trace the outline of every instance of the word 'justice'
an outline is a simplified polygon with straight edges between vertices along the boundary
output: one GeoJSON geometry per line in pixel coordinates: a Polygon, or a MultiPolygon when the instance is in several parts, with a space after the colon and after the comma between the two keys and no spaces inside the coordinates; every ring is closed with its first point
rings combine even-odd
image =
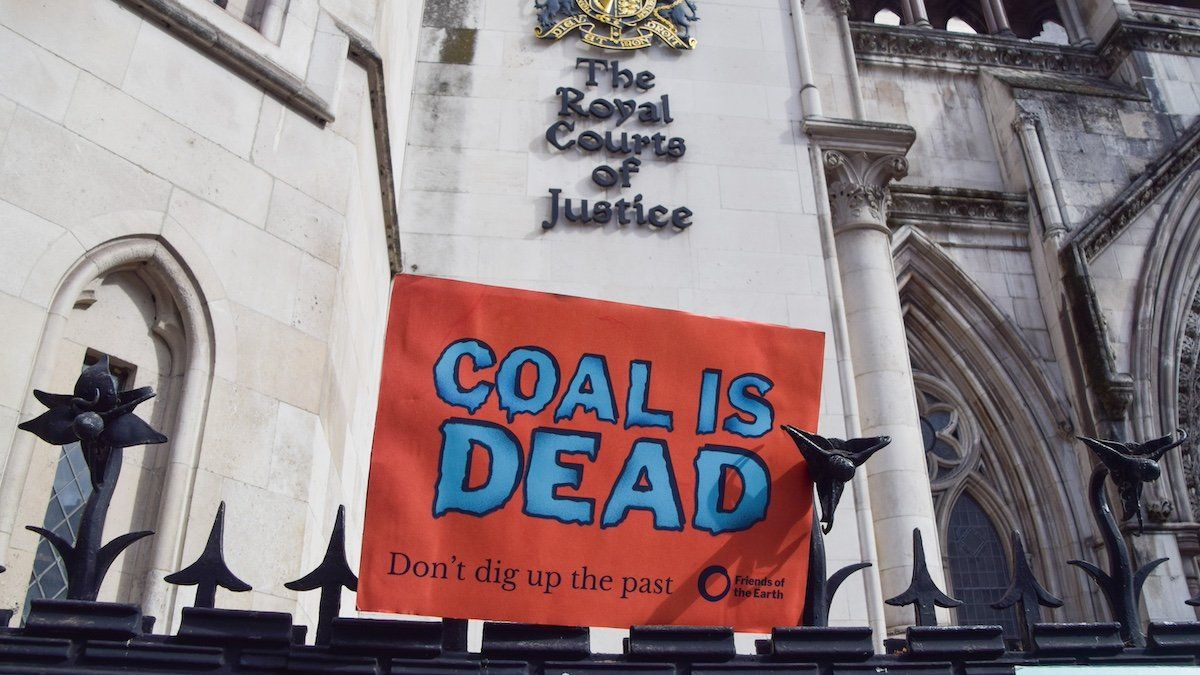
{"type": "MultiPolygon", "coordinates": [[[[669,95],[663,94],[656,99],[640,101],[632,96],[646,93],[654,87],[655,75],[648,71],[637,72],[621,67],[619,61],[578,57],[575,68],[586,67],[587,77],[584,85],[590,90],[604,83],[610,85],[616,96],[589,98],[589,93],[573,87],[559,87],[556,91],[559,119],[545,131],[547,144],[560,151],[573,151],[588,155],[598,153],[620,161],[600,164],[591,173],[592,182],[604,190],[630,188],[635,175],[640,173],[644,158],[673,161],[683,157],[687,151],[685,139],[643,128],[652,125],[666,125],[672,122],[669,95]],[[610,122],[614,128],[601,131],[577,128],[590,121],[610,122]]],[[[563,197],[561,188],[550,188],[550,215],[541,225],[546,230],[554,228],[562,218],[573,223],[604,225],[614,222],[621,226],[634,224],[659,229],[669,226],[680,232],[691,225],[692,211],[685,206],[673,207],[645,204],[641,193],[630,199],[622,196],[615,201],[563,197]]]]}

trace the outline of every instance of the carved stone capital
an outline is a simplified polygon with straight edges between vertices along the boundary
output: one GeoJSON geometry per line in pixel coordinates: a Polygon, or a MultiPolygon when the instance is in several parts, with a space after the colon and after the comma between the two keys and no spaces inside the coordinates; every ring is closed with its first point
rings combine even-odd
{"type": "Polygon", "coordinates": [[[887,218],[892,199],[888,185],[892,180],[902,178],[908,174],[908,160],[901,154],[879,155],[861,151],[847,153],[837,150],[825,150],[823,157],[835,229],[856,226],[874,226],[887,231],[887,218]]]}
{"type": "Polygon", "coordinates": [[[1019,134],[1025,129],[1036,129],[1040,123],[1040,118],[1036,113],[1024,110],[1018,110],[1012,125],[1013,130],[1019,134]]]}
{"type": "Polygon", "coordinates": [[[905,155],[915,138],[915,131],[909,126],[849,120],[811,118],[805,121],[805,130],[822,148],[822,161],[826,178],[835,231],[867,227],[888,232],[887,220],[891,197],[888,187],[890,182],[904,177],[908,172],[908,162],[905,155]]]}

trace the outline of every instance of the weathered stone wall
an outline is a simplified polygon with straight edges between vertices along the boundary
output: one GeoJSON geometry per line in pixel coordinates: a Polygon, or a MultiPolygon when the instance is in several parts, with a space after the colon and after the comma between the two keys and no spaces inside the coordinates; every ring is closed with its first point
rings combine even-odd
{"type": "Polygon", "coordinates": [[[1011,189],[1004,179],[976,74],[940,70],[896,67],[891,65],[864,64],[861,70],[863,95],[869,119],[901,120],[917,129],[917,139],[909,153],[911,173],[901,183],[908,184],[995,190],[1011,189]]]}
{"type": "MultiPolygon", "coordinates": [[[[878,64],[862,64],[864,98],[873,118],[904,119],[918,130],[918,139],[909,154],[911,169],[904,185],[1024,192],[1030,188],[1026,160],[1009,126],[1018,110],[1037,116],[1047,161],[1068,230],[1078,229],[1111,203],[1149,163],[1166,150],[1176,137],[1169,117],[1158,112],[1164,101],[1145,97],[1135,90],[1063,76],[1037,75],[985,70],[982,74],[878,64]]],[[[936,235],[936,239],[997,307],[1019,327],[1037,357],[1052,365],[1055,360],[1029,253],[1029,234],[963,227],[951,236],[936,235]]],[[[1119,283],[1105,264],[1096,272],[1106,314],[1128,333],[1129,289],[1118,290],[1112,284],[1136,285],[1137,271],[1133,270],[1119,283]]],[[[1040,239],[1040,223],[1032,236],[1040,239]]]]}
{"type": "MultiPolygon", "coordinates": [[[[0,313],[4,316],[0,448],[9,455],[6,472],[18,472],[11,449],[21,447],[13,425],[40,410],[29,389],[70,390],[81,354],[60,348],[56,340],[42,345],[49,309],[64,275],[93,250],[119,239],[158,242],[183,269],[183,278],[198,290],[204,333],[185,336],[188,343],[207,342],[211,363],[190,363],[181,372],[197,372],[203,396],[186,401],[198,427],[164,418],[167,432],[181,441],[146,452],[155,467],[152,482],[162,485],[169,453],[176,453],[190,429],[195,433],[195,487],[174,496],[187,534],[177,563],[186,564],[200,552],[219,501],[227,502],[226,550],[232,568],[254,587],[254,592],[221,597],[222,606],[299,612],[299,621],[311,621],[315,597],[296,607],[296,594],[282,587],[318,559],[338,503],[349,502],[351,522],[360,522],[389,271],[366,70],[346,58],[347,37],[336,27],[337,20],[369,38],[376,33],[376,3],[292,0],[277,46],[210,3],[187,0],[179,8],[303,82],[329,106],[335,120],[328,125],[317,124],[192,46],[114,0],[7,3],[0,7],[0,313]]],[[[19,501],[11,542],[3,553],[8,572],[0,578],[3,606],[20,607],[24,598],[37,537],[20,527],[42,521],[59,450],[38,442],[19,501]]],[[[402,93],[411,77],[412,10],[393,8],[387,15],[388,45],[381,46],[393,83],[402,93]]],[[[140,355],[122,354],[118,335],[87,344],[137,364],[140,355]]],[[[171,606],[161,589],[147,591],[146,610],[161,617],[171,606]]],[[[128,555],[156,558],[162,535],[135,546],[128,555]]],[[[122,481],[135,482],[139,461],[131,462],[122,481]]],[[[138,508],[159,513],[151,494],[138,508]]],[[[193,459],[172,454],[185,468],[193,459]]]]}
{"type": "MultiPolygon", "coordinates": [[[[1010,85],[984,86],[995,81],[986,74],[955,71],[951,69],[913,68],[898,65],[863,63],[862,70],[863,93],[869,114],[873,119],[903,120],[917,129],[917,139],[909,153],[910,172],[896,190],[925,187],[941,190],[981,190],[996,194],[1008,192],[1021,199],[1028,188],[1023,156],[1008,125],[1015,109],[1010,85]]],[[[1028,222],[987,210],[954,214],[951,199],[913,225],[933,238],[943,252],[977,284],[991,304],[1019,329],[1032,351],[1028,356],[1053,363],[1054,357],[1029,254],[1028,222]]]]}
{"type": "Polygon", "coordinates": [[[1071,229],[1078,228],[1115,197],[1154,159],[1164,151],[1172,139],[1170,128],[1154,113],[1150,101],[1127,98],[1088,96],[1075,93],[1055,93],[1024,90],[1019,94],[1021,108],[1039,115],[1052,170],[1058,182],[1064,214],[1071,229]]]}

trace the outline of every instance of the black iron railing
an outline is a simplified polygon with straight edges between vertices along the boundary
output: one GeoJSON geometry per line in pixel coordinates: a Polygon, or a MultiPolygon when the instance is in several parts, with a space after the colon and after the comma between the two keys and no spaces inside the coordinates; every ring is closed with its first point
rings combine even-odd
{"type": "MultiPolygon", "coordinates": [[[[758,641],[756,655],[737,655],[730,627],[632,626],[621,655],[591,653],[588,628],[485,622],[480,652],[467,652],[466,621],[453,619],[432,621],[339,618],[342,588],[356,590],[358,580],[345,558],[344,510],[340,507],[324,558],[314,570],[285,586],[298,592],[321,592],[314,642],[306,645],[307,627],[294,625],[291,614],[216,608],[217,588],[241,593],[252,589],[229,568],[223,553],[224,503],[219,506],[207,544],[196,562],[164,579],[171,584],[197,586],[193,606],[184,609],[175,635],[152,634],[154,618],[142,616],[138,606],[95,601],[107,569],[124,548],[152,532],[133,532],[102,545],[100,535],[120,470],[122,447],[167,440],[131,413],[134,407],[154,395],[148,388],[119,393],[105,359],[83,371],[72,396],[34,392],[48,412],[19,426],[53,444],[82,443],[94,487],[75,543],[42,529],[29,527],[50,541],[67,570],[67,600],[32,600],[24,627],[0,628],[0,672],[572,673],[840,673],[844,672],[969,673],[1012,672],[1015,666],[1041,664],[1135,665],[1140,664],[1200,665],[1200,623],[1152,623],[1144,625],[1138,613],[1142,584],[1162,559],[1135,566],[1108,499],[1105,483],[1110,477],[1119,490],[1126,520],[1140,513],[1142,485],[1159,477],[1158,460],[1185,439],[1181,432],[1141,444],[1081,439],[1100,459],[1088,490],[1091,508],[1104,536],[1109,570],[1084,561],[1070,561],[1085,571],[1101,589],[1116,620],[1110,623],[1040,623],[1040,607],[1062,606],[1034,577],[1019,533],[1013,532],[1012,582],[994,608],[1018,607],[1020,640],[1007,644],[1001,626],[937,626],[936,607],[950,608],[962,604],[939,588],[928,572],[920,529],[913,531],[914,565],[912,585],[888,604],[914,607],[915,624],[881,654],[875,651],[869,627],[828,627],[829,607],[840,584],[869,563],[850,564],[827,577],[824,542],[845,484],[868,458],[891,442],[885,437],[842,441],[784,427],[806,459],[815,490],[807,597],[800,626],[775,628],[770,638],[758,641]]],[[[10,611],[0,613],[0,627],[12,621],[10,611]]]]}

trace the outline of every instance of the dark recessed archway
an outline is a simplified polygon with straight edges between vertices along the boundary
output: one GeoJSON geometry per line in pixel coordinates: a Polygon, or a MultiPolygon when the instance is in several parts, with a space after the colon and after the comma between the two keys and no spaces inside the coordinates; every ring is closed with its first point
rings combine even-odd
{"type": "MultiPolygon", "coordinates": [[[[1046,22],[1063,25],[1063,21],[1055,0],[1002,0],[1012,32],[1017,38],[1032,39],[1042,34],[1046,22]]],[[[986,0],[923,0],[932,28],[946,31],[948,22],[952,19],[959,19],[980,35],[990,33],[983,4],[986,0]]],[[[903,11],[899,0],[857,0],[850,8],[850,18],[855,21],[874,22],[879,11],[888,10],[902,17],[903,11]]],[[[1200,0],[1175,0],[1187,6],[1200,6],[1200,0]]]]}

